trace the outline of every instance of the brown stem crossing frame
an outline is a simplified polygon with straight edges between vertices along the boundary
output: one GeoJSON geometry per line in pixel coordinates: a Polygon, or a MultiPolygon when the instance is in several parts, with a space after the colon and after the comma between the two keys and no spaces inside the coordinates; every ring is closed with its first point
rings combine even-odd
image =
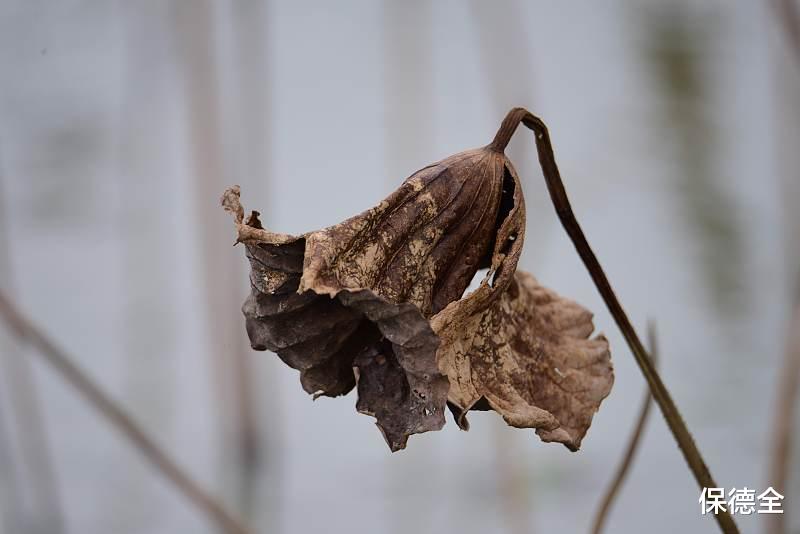
{"type": "MultiPolygon", "coordinates": [[[[539,161],[550,196],[560,221],[571,240],[632,352],[667,423],[697,482],[700,487],[717,487],[703,458],[677,407],[614,292],[607,277],[575,217],[556,163],[547,127],[542,120],[523,108],[514,108],[508,113],[489,148],[503,152],[520,123],[534,132],[539,161]]],[[[726,534],[738,534],[739,530],[728,511],[714,514],[720,528],[726,534]]]]}
{"type": "Polygon", "coordinates": [[[0,315],[17,337],[30,343],[66,381],[70,384],[119,431],[186,497],[220,527],[221,531],[227,534],[249,534],[249,530],[236,518],[229,513],[221,503],[208,493],[180,468],[135,421],[129,414],[104,392],[54,343],[17,310],[9,299],[0,292],[0,315]]]}

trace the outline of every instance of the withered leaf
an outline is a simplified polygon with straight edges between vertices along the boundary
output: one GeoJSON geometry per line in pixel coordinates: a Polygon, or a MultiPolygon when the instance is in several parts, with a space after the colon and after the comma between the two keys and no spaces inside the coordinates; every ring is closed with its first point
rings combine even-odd
{"type": "Polygon", "coordinates": [[[449,399],[460,426],[466,427],[465,413],[471,409],[492,409],[501,414],[509,425],[520,428],[535,428],[542,441],[563,443],[571,450],[577,450],[601,402],[609,393],[613,383],[613,374],[607,340],[602,336],[588,338],[594,329],[591,312],[539,285],[532,275],[517,271],[513,280],[497,299],[495,290],[485,284],[463,300],[452,304],[434,319],[434,327],[442,340],[438,363],[450,379],[449,399]],[[482,303],[478,306],[471,305],[470,299],[482,303]]]}
{"type": "Polygon", "coordinates": [[[606,341],[601,337],[587,339],[593,329],[590,312],[538,286],[530,275],[515,272],[525,234],[525,209],[519,178],[510,162],[496,144],[461,153],[419,170],[377,206],[330,228],[295,236],[264,230],[257,211],[245,218],[238,186],[225,191],[221,205],[234,216],[238,242],[244,243],[251,266],[251,293],[242,308],[253,349],[274,351],[288,365],[299,370],[302,387],[315,396],[339,396],[358,386],[357,411],[374,416],[392,451],[404,448],[409,435],[442,428],[446,403],[455,411],[460,427],[467,428],[465,413],[472,409],[495,409],[512,426],[535,428],[543,441],[557,441],[576,451],[591,422],[591,418],[614,381],[606,341]],[[478,290],[461,297],[479,268],[488,270],[478,290]]]}
{"type": "Polygon", "coordinates": [[[392,450],[403,449],[409,434],[439,429],[443,424],[449,382],[436,365],[436,352],[439,342],[427,319],[461,296],[477,270],[489,266],[496,239],[498,220],[503,220],[519,194],[507,170],[507,161],[503,153],[486,148],[458,154],[418,171],[376,207],[330,228],[295,236],[265,231],[254,211],[245,222],[238,186],[225,191],[221,205],[234,216],[239,242],[244,242],[251,265],[251,294],[243,308],[252,348],[275,351],[284,362],[301,372],[302,388],[315,395],[335,396],[347,393],[358,382],[357,410],[374,416],[392,450]]]}

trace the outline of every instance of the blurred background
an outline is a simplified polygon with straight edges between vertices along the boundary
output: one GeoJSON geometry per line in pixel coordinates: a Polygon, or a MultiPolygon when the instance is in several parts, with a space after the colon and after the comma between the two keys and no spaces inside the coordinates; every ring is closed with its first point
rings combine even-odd
{"type": "MultiPolygon", "coordinates": [[[[313,402],[300,388],[298,375],[272,355],[250,351],[239,307],[248,293],[246,259],[218,199],[225,186],[241,184],[244,207],[261,210],[267,228],[295,234],[333,224],[377,203],[415,170],[456,152],[489,143],[508,108],[524,105],[547,122],[575,211],[636,327],[643,333],[648,319],[657,323],[662,373],[720,486],[763,489],[775,483],[770,472],[781,386],[800,284],[800,27],[792,1],[629,1],[595,2],[455,1],[339,2],[148,0],[134,2],[4,0],[0,2],[0,287],[201,484],[259,533],[486,533],[585,532],[629,438],[645,387],[642,375],[549,205],[530,132],[519,130],[508,151],[522,178],[528,209],[528,233],[522,265],[550,287],[594,310],[596,327],[610,339],[617,380],[577,454],[505,425],[495,413],[474,413],[468,434],[449,421],[443,430],[412,437],[407,450],[391,455],[371,418],[354,411],[355,395],[313,402]]],[[[0,326],[0,533],[209,533],[219,531],[26,345],[0,326]]],[[[608,532],[716,532],[713,518],[699,514],[699,491],[658,410],[653,411],[631,474],[609,518],[608,532]]],[[[800,410],[794,410],[793,458],[785,490],[786,532],[800,533],[800,410]]],[[[765,532],[765,516],[736,517],[743,532],[765,532]]]]}

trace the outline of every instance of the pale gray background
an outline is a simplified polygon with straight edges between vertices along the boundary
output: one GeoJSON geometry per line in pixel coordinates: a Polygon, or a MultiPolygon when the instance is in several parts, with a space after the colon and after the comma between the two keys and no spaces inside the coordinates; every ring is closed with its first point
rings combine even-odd
{"type": "MultiPolygon", "coordinates": [[[[550,2],[499,1],[333,2],[2,0],[0,4],[0,262],[2,287],[196,477],[262,533],[460,533],[585,532],[629,434],[644,388],[643,378],[550,207],[529,133],[521,130],[509,148],[522,178],[528,209],[528,236],[522,265],[545,284],[591,308],[612,346],[617,381],[577,454],[538,440],[533,433],[507,428],[495,414],[474,414],[470,433],[460,432],[450,420],[443,431],[412,437],[406,451],[391,455],[369,417],[354,413],[354,395],[314,402],[300,389],[297,374],[269,354],[249,351],[239,307],[247,292],[244,250],[232,248],[233,226],[217,203],[227,185],[241,183],[245,207],[262,210],[264,223],[277,232],[302,232],[335,223],[376,203],[416,169],[458,151],[488,143],[508,108],[522,104],[546,119],[576,212],[635,325],[643,332],[648,318],[658,323],[664,376],[719,484],[765,489],[775,386],[798,274],[800,65],[768,1],[550,2]],[[249,427],[260,451],[257,462],[243,461],[239,438],[249,427]],[[252,424],[240,424],[242,374],[251,385],[252,424]]],[[[0,533],[212,533],[215,529],[47,367],[5,333],[0,341],[0,533]]],[[[654,412],[633,471],[610,519],[609,532],[715,532],[712,518],[699,516],[698,490],[659,413],[654,412]]],[[[762,532],[763,517],[739,519],[744,532],[762,532]]],[[[798,509],[798,468],[785,507],[798,509]]]]}

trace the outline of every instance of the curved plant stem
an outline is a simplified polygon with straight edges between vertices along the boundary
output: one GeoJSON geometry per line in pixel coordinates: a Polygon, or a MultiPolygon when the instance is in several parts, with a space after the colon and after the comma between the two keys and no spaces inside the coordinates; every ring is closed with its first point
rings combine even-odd
{"type": "Polygon", "coordinates": [[[88,402],[95,408],[143,454],[160,472],[174,484],[177,489],[219,526],[221,530],[227,534],[249,534],[248,530],[215,499],[207,493],[178,466],[146,433],[133,419],[104,392],[79,368],[73,363],[66,353],[57,346],[28,320],[18,312],[10,300],[0,293],[0,315],[10,327],[11,332],[19,338],[28,342],[36,349],[61,376],[83,395],[88,402]]]}
{"type": "MultiPolygon", "coordinates": [[[[638,419],[621,462],[612,481],[607,490],[596,515],[592,529],[592,534],[601,534],[613,502],[624,482],[631,466],[643,433],[650,411],[652,396],[648,387],[643,400],[638,419]]],[[[658,354],[655,327],[651,322],[648,332],[651,358],[657,366],[658,354]]]]}
{"type": "MultiPolygon", "coordinates": [[[[615,294],[605,274],[574,215],[558,170],[547,128],[542,120],[522,108],[514,108],[507,115],[489,148],[500,151],[504,150],[520,122],[534,132],[539,160],[552,202],[563,227],[569,236],[615,321],[627,342],[673,435],[700,487],[717,487],[681,415],[648,355],[640,339],[615,294]]],[[[728,534],[740,532],[728,512],[719,512],[715,517],[722,531],[728,534]]]]}

